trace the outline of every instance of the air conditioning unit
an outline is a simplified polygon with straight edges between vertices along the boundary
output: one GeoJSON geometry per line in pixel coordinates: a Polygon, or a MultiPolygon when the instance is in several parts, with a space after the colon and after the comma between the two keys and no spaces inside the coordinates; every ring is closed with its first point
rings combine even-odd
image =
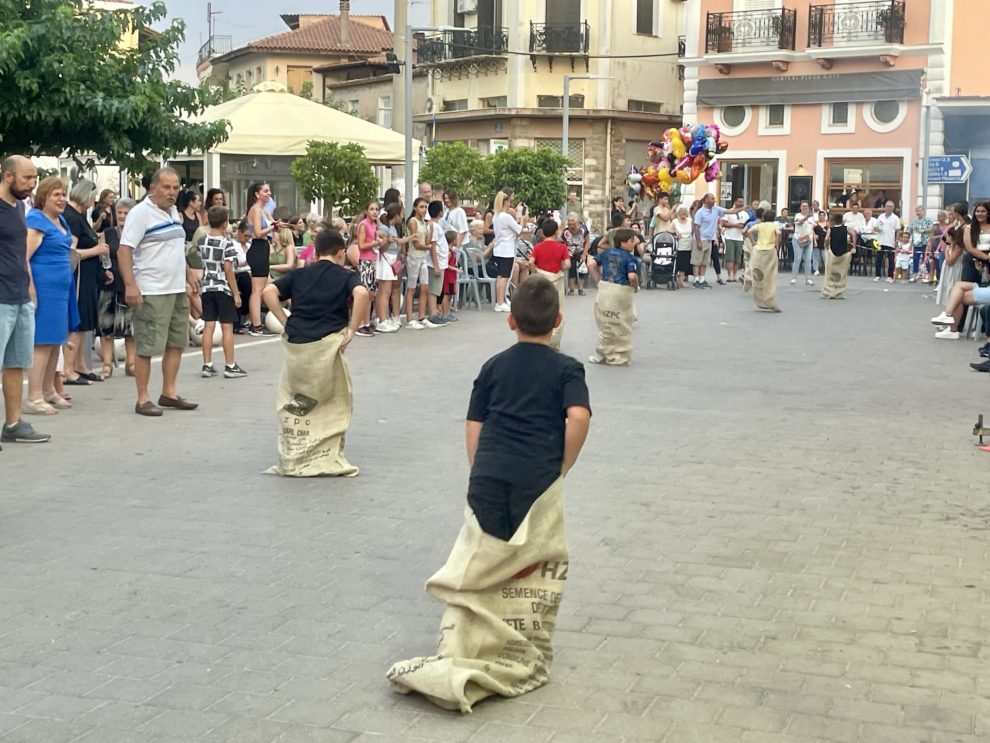
{"type": "Polygon", "coordinates": [[[434,101],[432,97],[428,97],[425,102],[425,109],[426,113],[432,113],[434,109],[434,101]]]}
{"type": "Polygon", "coordinates": [[[473,14],[477,12],[477,0],[457,0],[456,5],[456,12],[460,14],[473,14]]]}

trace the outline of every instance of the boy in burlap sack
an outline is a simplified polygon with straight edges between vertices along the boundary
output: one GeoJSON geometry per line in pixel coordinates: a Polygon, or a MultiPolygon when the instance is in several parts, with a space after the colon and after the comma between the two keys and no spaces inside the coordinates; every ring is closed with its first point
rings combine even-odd
{"type": "MultiPolygon", "coordinates": [[[[572,263],[568,246],[558,238],[559,226],[553,219],[546,219],[538,231],[544,238],[534,246],[529,257],[530,268],[538,275],[550,281],[557,291],[560,312],[563,317],[564,298],[566,293],[567,273],[572,263]]],[[[563,318],[554,329],[551,337],[550,346],[556,350],[560,349],[564,323],[563,318]]]]}
{"type": "Polygon", "coordinates": [[[775,215],[772,209],[768,209],[763,212],[762,221],[745,230],[754,242],[749,261],[751,271],[753,296],[757,308],[769,310],[777,313],[781,311],[779,307],[776,282],[778,270],[777,246],[781,235],[781,227],[775,221],[775,215]]]}
{"type": "Polygon", "coordinates": [[[352,392],[349,371],[343,355],[362,318],[367,318],[371,304],[370,293],[362,285],[357,273],[344,268],[345,239],[335,230],[324,230],[315,237],[315,263],[291,272],[264,288],[262,297],[269,310],[283,324],[283,368],[276,399],[280,430],[278,441],[279,463],[269,469],[267,473],[291,476],[355,476],[359,471],[344,456],[343,449],[352,409],[352,392]],[[281,303],[292,300],[292,314],[287,317],[281,303]],[[352,299],[353,311],[349,314],[349,303],[352,299]]]}
{"type": "Polygon", "coordinates": [[[525,280],[514,293],[508,322],[520,342],[486,362],[474,383],[465,429],[467,453],[471,468],[464,524],[445,565],[427,582],[427,592],[448,604],[441,621],[438,654],[395,663],[386,674],[395,692],[418,692],[441,707],[468,712],[477,701],[494,694],[513,698],[547,683],[553,656],[551,638],[567,575],[568,561],[563,522],[562,480],[576,461],[588,433],[591,411],[583,367],[578,361],[549,349],[552,330],[560,319],[555,288],[546,280],[536,275],[525,280]]]}
{"type": "Polygon", "coordinates": [[[835,213],[832,217],[832,223],[827,238],[827,244],[828,248],[825,253],[825,281],[821,293],[822,298],[831,299],[845,299],[843,295],[846,287],[851,260],[856,248],[857,234],[854,228],[843,224],[843,214],[835,213]]]}
{"type": "Polygon", "coordinates": [[[589,363],[622,366],[630,364],[632,353],[632,326],[635,319],[634,295],[639,289],[640,261],[634,254],[637,236],[631,229],[615,229],[612,236],[613,246],[589,260],[589,269],[598,282],[598,291],[595,304],[595,317],[599,332],[598,344],[595,353],[589,357],[589,363]]]}

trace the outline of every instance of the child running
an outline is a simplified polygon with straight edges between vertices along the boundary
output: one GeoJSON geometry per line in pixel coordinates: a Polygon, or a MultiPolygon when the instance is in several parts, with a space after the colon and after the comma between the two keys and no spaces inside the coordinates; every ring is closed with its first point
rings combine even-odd
{"type": "Polygon", "coordinates": [[[234,345],[234,324],[238,322],[238,311],[242,303],[235,272],[238,261],[238,253],[234,241],[226,237],[228,222],[228,210],[221,206],[212,206],[207,213],[210,232],[197,243],[203,264],[203,276],[201,286],[202,318],[204,322],[202,351],[203,361],[201,375],[204,379],[219,375],[212,362],[213,340],[216,322],[220,321],[222,332],[222,345],[225,359],[224,378],[242,378],[248,374],[236,363],[234,345]]]}
{"type": "Polygon", "coordinates": [[[828,248],[825,254],[825,281],[821,293],[822,298],[829,299],[843,299],[848,277],[848,273],[857,240],[857,234],[854,228],[845,223],[842,214],[836,212],[832,217],[832,225],[829,230],[827,241],[828,248]]]}
{"type": "MultiPolygon", "coordinates": [[[[538,230],[543,239],[534,246],[529,258],[530,268],[551,283],[557,291],[561,314],[563,312],[564,299],[566,292],[567,272],[571,265],[571,254],[568,245],[558,239],[559,226],[553,219],[546,219],[538,230]]],[[[562,338],[563,320],[553,331],[550,346],[558,351],[562,338]]]]}
{"type": "Polygon", "coordinates": [[[591,363],[624,366],[630,364],[632,353],[632,324],[635,318],[634,295],[639,289],[640,260],[633,254],[638,237],[631,229],[620,228],[613,231],[611,237],[613,246],[589,259],[589,270],[599,285],[595,306],[595,318],[600,333],[595,353],[588,358],[591,363]]]}

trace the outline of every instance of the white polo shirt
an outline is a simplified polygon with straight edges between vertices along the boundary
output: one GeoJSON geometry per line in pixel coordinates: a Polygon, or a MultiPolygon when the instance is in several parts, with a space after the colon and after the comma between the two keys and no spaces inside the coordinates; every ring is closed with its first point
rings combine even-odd
{"type": "Polygon", "coordinates": [[[150,198],[146,198],[134,207],[129,213],[120,238],[120,244],[132,247],[135,280],[142,295],[151,296],[184,293],[186,280],[185,233],[175,205],[167,212],[159,208],[150,198]]]}

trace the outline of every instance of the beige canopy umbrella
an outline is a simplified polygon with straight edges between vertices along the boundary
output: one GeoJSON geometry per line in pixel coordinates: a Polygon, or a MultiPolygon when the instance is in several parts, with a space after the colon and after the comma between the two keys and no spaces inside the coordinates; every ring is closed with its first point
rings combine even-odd
{"type": "MultiPolygon", "coordinates": [[[[229,138],[209,151],[216,154],[264,155],[271,156],[300,156],[305,154],[308,141],[313,140],[344,143],[353,142],[364,147],[366,157],[374,165],[404,164],[404,136],[391,130],[321,104],[287,92],[282,84],[264,83],[255,87],[254,92],[206,109],[200,116],[193,117],[194,121],[207,122],[225,119],[230,122],[229,138]]],[[[418,160],[419,142],[413,139],[414,160],[418,160]]]]}

